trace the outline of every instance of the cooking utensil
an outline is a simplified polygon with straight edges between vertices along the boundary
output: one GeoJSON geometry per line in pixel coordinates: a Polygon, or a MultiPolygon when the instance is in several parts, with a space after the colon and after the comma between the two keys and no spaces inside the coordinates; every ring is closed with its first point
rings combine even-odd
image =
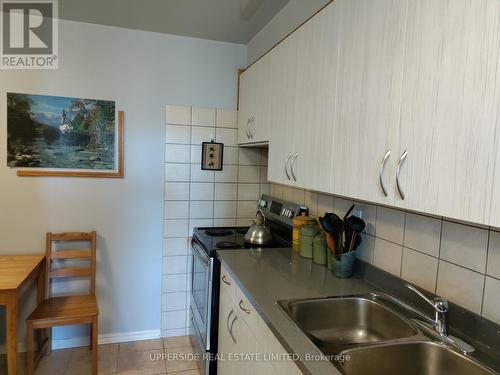
{"type": "Polygon", "coordinates": [[[349,216],[355,207],[355,204],[352,204],[351,206],[344,216],[343,218],[344,222],[349,216]]]}
{"type": "Polygon", "coordinates": [[[265,224],[265,216],[262,210],[260,208],[256,213],[256,219],[253,224],[248,230],[244,238],[247,243],[254,245],[264,245],[271,242],[272,238],[270,230],[265,224]]]}

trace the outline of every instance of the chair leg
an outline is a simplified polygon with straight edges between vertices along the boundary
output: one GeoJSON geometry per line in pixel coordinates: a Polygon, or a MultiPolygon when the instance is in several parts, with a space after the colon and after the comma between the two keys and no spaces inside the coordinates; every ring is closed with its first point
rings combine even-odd
{"type": "Polygon", "coordinates": [[[26,327],[27,331],[26,330],[27,350],[27,365],[28,375],[33,375],[34,373],[34,358],[33,345],[34,337],[33,339],[34,334],[32,324],[28,323],[26,323],[26,327]]]}
{"type": "Polygon", "coordinates": [[[90,341],[89,350],[92,351],[93,349],[93,324],[90,324],[89,327],[89,333],[90,341]]]}
{"type": "Polygon", "coordinates": [[[47,329],[47,355],[50,355],[52,352],[52,328],[50,327],[48,328],[47,329]]]}
{"type": "Polygon", "coordinates": [[[98,335],[98,318],[97,316],[93,318],[92,327],[92,333],[91,337],[92,341],[92,373],[93,375],[97,375],[98,371],[98,341],[97,343],[98,335]]]}

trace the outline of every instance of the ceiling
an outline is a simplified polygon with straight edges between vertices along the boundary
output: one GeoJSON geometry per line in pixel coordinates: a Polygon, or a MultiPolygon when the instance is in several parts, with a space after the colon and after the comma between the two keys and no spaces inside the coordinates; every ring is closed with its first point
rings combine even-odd
{"type": "Polygon", "coordinates": [[[84,0],[59,0],[59,18],[68,20],[142,30],[244,44],[248,43],[290,0],[84,0]]]}

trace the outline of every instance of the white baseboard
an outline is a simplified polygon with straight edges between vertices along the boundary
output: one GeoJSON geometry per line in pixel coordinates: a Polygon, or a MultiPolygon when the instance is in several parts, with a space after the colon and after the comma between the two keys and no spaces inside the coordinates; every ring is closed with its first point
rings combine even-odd
{"type": "MultiPolygon", "coordinates": [[[[113,334],[100,334],[98,337],[98,344],[109,344],[123,342],[138,341],[143,340],[156,339],[161,337],[161,330],[152,330],[150,331],[142,331],[113,334]]],[[[52,350],[71,348],[85,346],[89,346],[89,337],[78,337],[80,338],[60,339],[54,339],[52,343],[52,350]]],[[[18,352],[26,352],[26,346],[25,342],[19,342],[17,346],[18,348],[18,352]]],[[[0,354],[5,354],[6,350],[6,345],[0,345],[0,354]]]]}

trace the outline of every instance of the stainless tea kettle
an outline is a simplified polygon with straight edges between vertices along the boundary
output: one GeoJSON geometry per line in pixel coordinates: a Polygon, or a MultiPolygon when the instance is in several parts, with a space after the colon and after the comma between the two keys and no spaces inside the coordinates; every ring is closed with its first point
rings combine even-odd
{"type": "Polygon", "coordinates": [[[272,239],[271,233],[269,228],[265,224],[265,216],[262,210],[260,208],[256,213],[256,219],[253,225],[249,229],[244,237],[246,242],[250,244],[257,245],[264,245],[269,243],[272,239]]]}

